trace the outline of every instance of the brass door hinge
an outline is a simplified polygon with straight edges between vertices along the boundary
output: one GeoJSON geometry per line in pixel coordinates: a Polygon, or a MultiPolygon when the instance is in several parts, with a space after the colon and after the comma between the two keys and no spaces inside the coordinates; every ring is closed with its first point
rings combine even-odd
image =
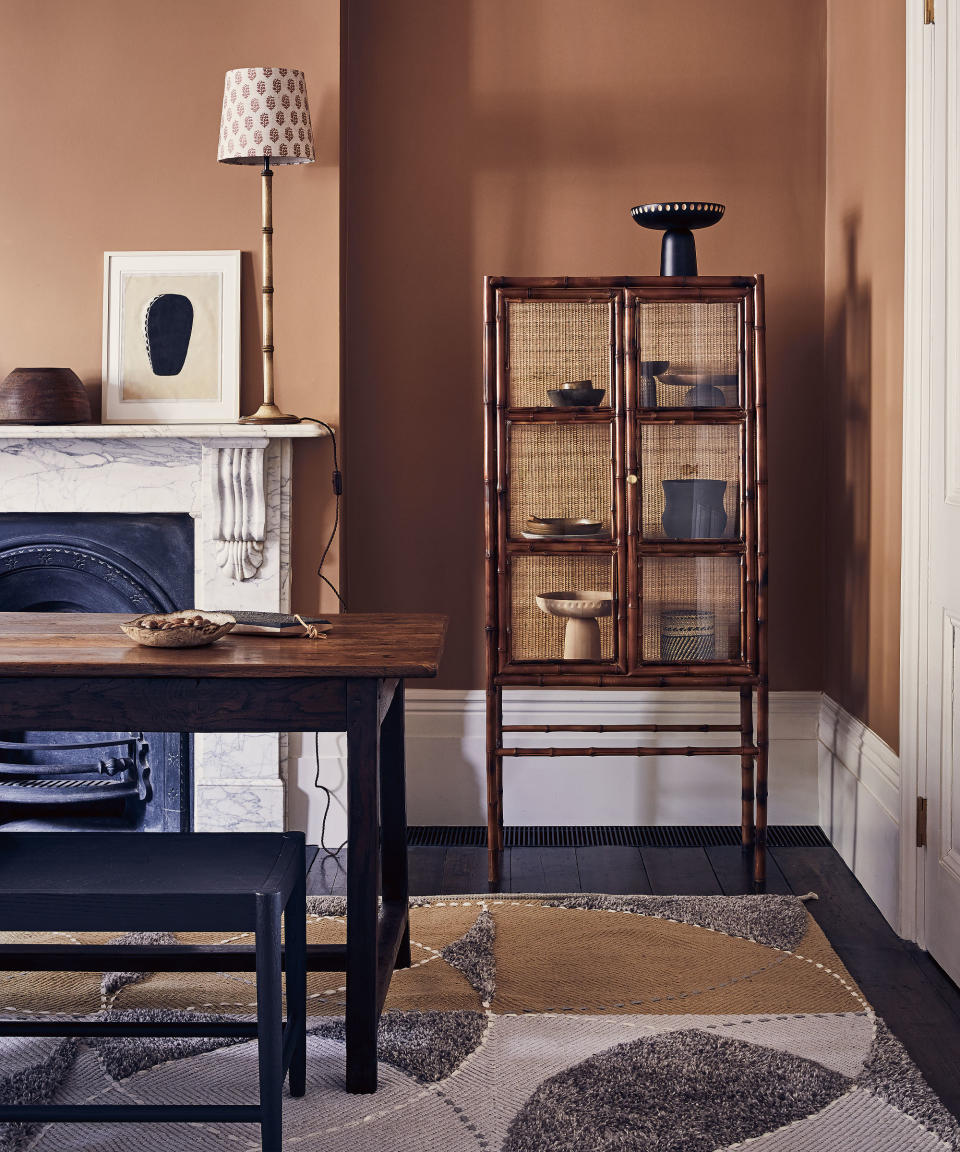
{"type": "Polygon", "coordinates": [[[924,0],[924,25],[935,24],[935,0],[924,0]]]}
{"type": "Polygon", "coordinates": [[[924,849],[927,845],[927,799],[918,795],[916,805],[916,846],[924,849]]]}

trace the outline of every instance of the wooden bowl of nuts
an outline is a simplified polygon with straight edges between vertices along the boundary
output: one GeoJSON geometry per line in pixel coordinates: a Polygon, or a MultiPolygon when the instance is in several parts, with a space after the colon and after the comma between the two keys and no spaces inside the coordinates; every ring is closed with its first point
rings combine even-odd
{"type": "Polygon", "coordinates": [[[221,612],[205,612],[191,609],[162,614],[147,614],[120,625],[123,632],[136,643],[146,646],[168,648],[191,648],[209,645],[230,631],[236,624],[235,618],[229,614],[221,612]]]}

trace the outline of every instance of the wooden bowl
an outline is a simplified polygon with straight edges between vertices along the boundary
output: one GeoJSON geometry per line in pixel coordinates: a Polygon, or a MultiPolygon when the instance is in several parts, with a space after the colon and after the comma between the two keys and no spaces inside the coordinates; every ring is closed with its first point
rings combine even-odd
{"type": "Polygon", "coordinates": [[[191,609],[167,613],[154,613],[142,615],[129,622],[121,623],[120,628],[131,639],[144,646],[164,648],[195,648],[211,644],[233,629],[236,622],[233,616],[220,612],[205,612],[191,609]],[[165,621],[198,617],[214,626],[207,630],[185,626],[160,629],[144,627],[144,622],[148,620],[165,621]]]}
{"type": "Polygon", "coordinates": [[[0,422],[26,424],[55,424],[88,423],[92,420],[89,398],[79,377],[69,368],[15,368],[0,384],[0,422]]]}
{"type": "Polygon", "coordinates": [[[525,531],[540,535],[551,535],[592,536],[601,533],[603,529],[603,522],[582,518],[552,518],[528,517],[525,526],[525,531]]]}

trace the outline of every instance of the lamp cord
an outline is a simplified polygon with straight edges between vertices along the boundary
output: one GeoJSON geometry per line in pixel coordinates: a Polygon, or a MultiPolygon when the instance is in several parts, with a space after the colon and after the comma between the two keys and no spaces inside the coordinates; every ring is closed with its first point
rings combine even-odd
{"type": "Polygon", "coordinates": [[[334,470],[332,476],[332,483],[335,496],[335,515],[330,535],[323,550],[316,574],[334,593],[343,611],[347,611],[347,605],[339,590],[324,574],[322,570],[328,555],[338,531],[340,516],[340,506],[343,488],[342,474],[339,468],[337,441],[334,429],[325,421],[312,417],[301,417],[300,422],[314,422],[327,430],[330,436],[332,445],[334,470]]]}
{"type": "MultiPolygon", "coordinates": [[[[331,437],[334,470],[332,476],[333,489],[335,496],[335,513],[333,525],[318,565],[317,574],[334,593],[342,609],[347,612],[347,605],[339,590],[323,573],[323,568],[338,531],[340,516],[340,505],[343,487],[342,476],[339,466],[336,434],[333,428],[325,421],[312,417],[301,417],[300,422],[313,422],[325,428],[331,437]]],[[[320,843],[321,853],[320,864],[329,859],[335,859],[338,871],[343,868],[339,857],[347,843],[346,839],[336,848],[329,847],[325,842],[327,823],[333,799],[332,789],[320,782],[319,732],[315,732],[314,750],[315,754],[315,787],[325,794],[325,806],[321,824],[320,843]]]]}

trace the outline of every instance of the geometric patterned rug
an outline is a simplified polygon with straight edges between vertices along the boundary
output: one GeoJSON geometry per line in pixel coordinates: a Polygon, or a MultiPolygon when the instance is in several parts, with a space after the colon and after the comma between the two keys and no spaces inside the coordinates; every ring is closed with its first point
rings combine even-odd
{"type": "MultiPolygon", "coordinates": [[[[412,968],[395,973],[381,1023],[379,1089],[375,1095],[353,1096],[343,1090],[344,977],[329,973],[310,974],[307,1096],[284,1101],[284,1148],[306,1152],[596,1152],[702,1152],[747,1147],[756,1152],[960,1150],[960,1128],[864,998],[799,898],[788,896],[700,897],[580,896],[478,896],[419,898],[411,901],[412,968]]],[[[249,1103],[257,1100],[256,1044],[229,1040],[0,1039],[0,1102],[249,1103]]],[[[253,974],[0,973],[0,1015],[212,1019],[249,1018],[256,1006],[253,974]]],[[[80,1125],[0,1126],[1,1152],[174,1152],[239,1152],[260,1147],[258,1128],[248,1125],[80,1125]]],[[[313,942],[343,942],[345,901],[334,896],[309,898],[308,937],[313,942]]],[[[107,943],[110,934],[50,934],[45,939],[107,943]]],[[[178,933],[177,939],[227,943],[227,936],[178,933]]],[[[170,941],[168,935],[122,937],[170,941]]]]}

